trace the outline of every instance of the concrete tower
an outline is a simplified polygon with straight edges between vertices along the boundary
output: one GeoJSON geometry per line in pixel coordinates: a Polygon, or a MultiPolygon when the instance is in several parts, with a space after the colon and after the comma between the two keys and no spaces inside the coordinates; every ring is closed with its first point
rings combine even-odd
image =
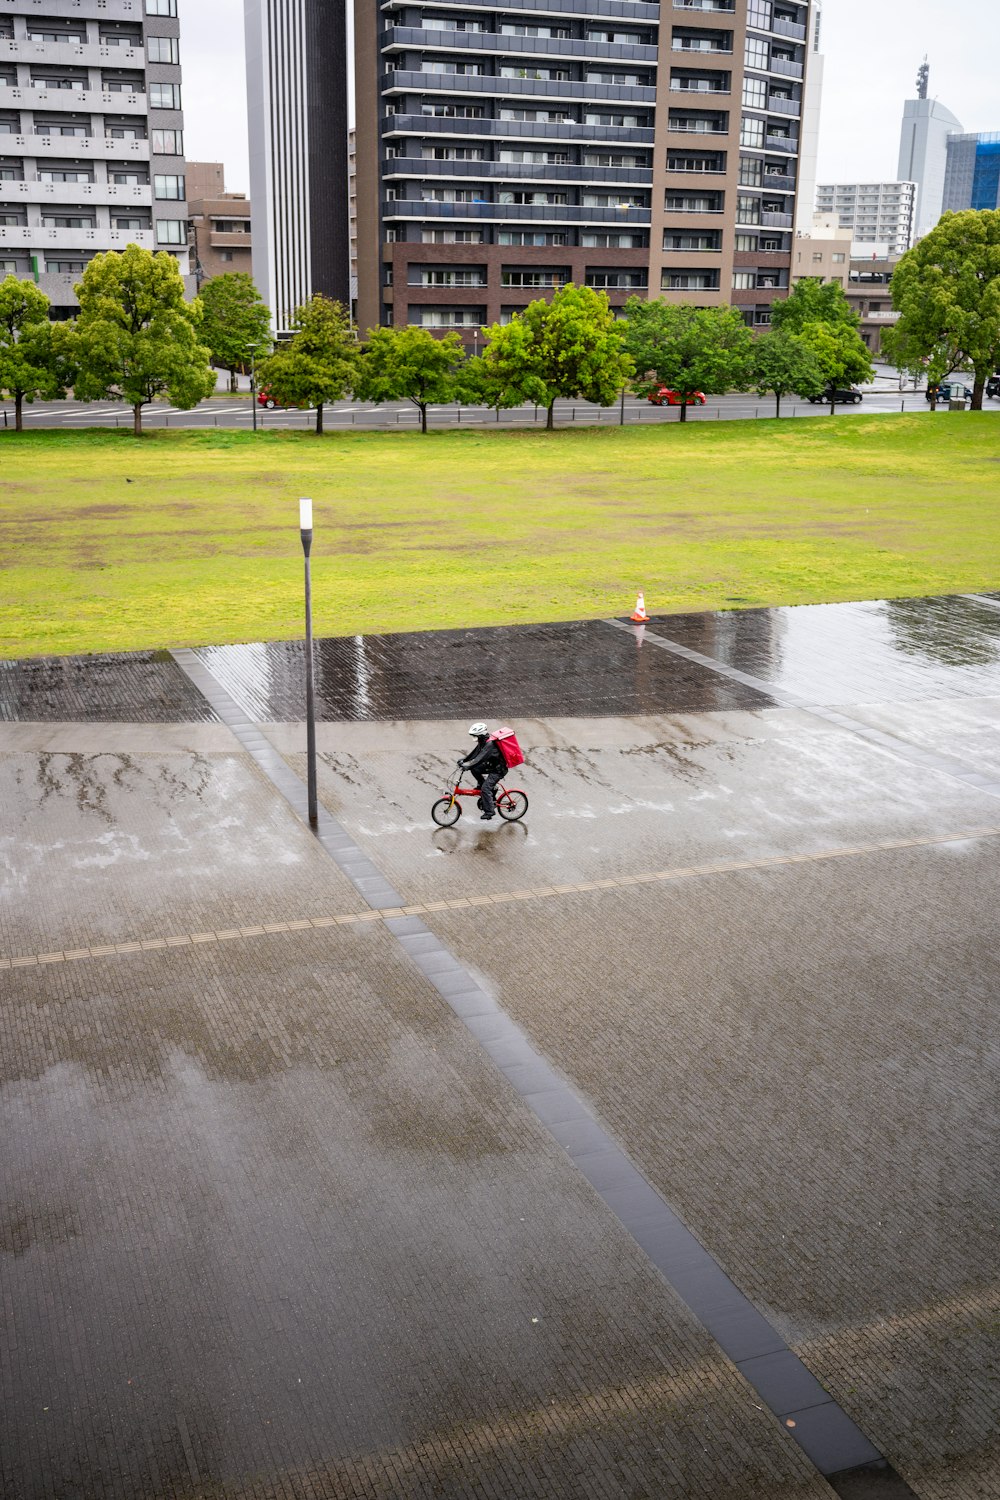
{"type": "Polygon", "coordinates": [[[918,74],[918,97],[905,102],[901,133],[897,176],[899,180],[916,182],[917,190],[914,219],[914,237],[919,238],[935,226],[942,213],[949,135],[962,132],[963,127],[956,117],[937,100],[927,97],[929,70],[925,59],[918,74]]]}

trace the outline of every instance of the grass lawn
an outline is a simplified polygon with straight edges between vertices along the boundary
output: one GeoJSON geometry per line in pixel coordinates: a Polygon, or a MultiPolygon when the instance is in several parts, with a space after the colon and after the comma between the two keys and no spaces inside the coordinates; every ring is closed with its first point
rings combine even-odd
{"type": "Polygon", "coordinates": [[[315,502],[314,591],[317,634],[337,634],[591,617],[628,612],[640,587],[651,612],[919,595],[1000,587],[1000,420],[992,414],[916,414],[556,431],[329,434],[156,431],[137,441],[123,431],[0,433],[0,654],[8,657],[290,637],[301,630],[301,570],[296,499],[310,494],[315,502]]]}

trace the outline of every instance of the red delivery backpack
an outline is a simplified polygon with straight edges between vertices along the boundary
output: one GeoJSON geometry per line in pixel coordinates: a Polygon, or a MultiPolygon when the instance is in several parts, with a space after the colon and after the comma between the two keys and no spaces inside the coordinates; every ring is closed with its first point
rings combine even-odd
{"type": "Polygon", "coordinates": [[[524,762],[524,757],[513,729],[508,726],[502,726],[489,737],[498,745],[508,769],[512,769],[524,762]]]}

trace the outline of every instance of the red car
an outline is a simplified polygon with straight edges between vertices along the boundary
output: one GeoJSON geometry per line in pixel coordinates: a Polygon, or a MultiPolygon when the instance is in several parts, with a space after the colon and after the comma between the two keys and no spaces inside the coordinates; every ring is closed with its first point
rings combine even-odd
{"type": "Polygon", "coordinates": [[[706,401],[705,395],[700,392],[690,393],[684,402],[679,392],[664,386],[649,394],[647,398],[650,403],[657,405],[679,406],[683,404],[690,405],[704,405],[706,401]]]}

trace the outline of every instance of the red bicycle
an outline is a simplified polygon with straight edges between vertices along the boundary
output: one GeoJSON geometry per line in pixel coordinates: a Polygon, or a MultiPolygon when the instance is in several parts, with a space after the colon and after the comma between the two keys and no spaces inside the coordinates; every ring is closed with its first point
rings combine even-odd
{"type": "MultiPolygon", "coordinates": [[[[480,793],[478,786],[462,787],[462,777],[450,793],[440,798],[432,806],[431,815],[434,822],[441,827],[453,826],[463,813],[459,798],[475,797],[479,806],[480,793]]],[[[500,816],[508,822],[516,821],[523,817],[528,807],[528,797],[523,790],[515,788],[508,789],[499,783],[495,791],[496,809],[500,816]]]]}

